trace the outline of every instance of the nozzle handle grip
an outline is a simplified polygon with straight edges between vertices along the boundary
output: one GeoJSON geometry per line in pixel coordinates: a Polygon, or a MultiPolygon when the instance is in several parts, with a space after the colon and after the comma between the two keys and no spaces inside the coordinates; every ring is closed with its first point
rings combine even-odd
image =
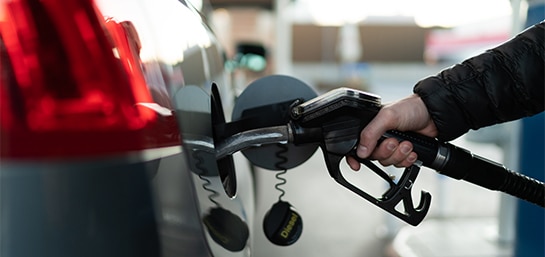
{"type": "Polygon", "coordinates": [[[443,167],[447,157],[448,151],[444,150],[441,143],[437,140],[433,138],[424,136],[413,132],[403,132],[395,130],[390,130],[385,133],[382,137],[380,141],[382,141],[386,138],[395,138],[399,141],[407,141],[411,142],[413,146],[413,150],[417,155],[418,160],[421,161],[424,166],[429,167],[435,169],[439,169],[443,167]]]}

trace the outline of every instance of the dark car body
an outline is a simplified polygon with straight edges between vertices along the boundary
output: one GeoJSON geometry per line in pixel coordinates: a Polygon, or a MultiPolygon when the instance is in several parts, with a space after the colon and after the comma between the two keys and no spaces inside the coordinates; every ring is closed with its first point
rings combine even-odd
{"type": "Polygon", "coordinates": [[[200,13],[183,0],[70,0],[13,0],[0,2],[0,67],[1,71],[0,100],[0,256],[116,256],[249,256],[252,248],[254,204],[252,178],[247,160],[235,155],[216,160],[214,145],[215,126],[224,122],[234,99],[224,68],[223,50],[200,13]]]}

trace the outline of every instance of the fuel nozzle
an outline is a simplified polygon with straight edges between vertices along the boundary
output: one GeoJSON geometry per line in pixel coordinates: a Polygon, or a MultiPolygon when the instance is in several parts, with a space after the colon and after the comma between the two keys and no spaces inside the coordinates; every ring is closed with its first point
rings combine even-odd
{"type": "MultiPolygon", "coordinates": [[[[281,143],[303,148],[296,148],[289,156],[297,159],[296,165],[302,163],[310,157],[315,149],[319,146],[323,153],[327,169],[331,177],[341,185],[382,209],[412,225],[417,225],[424,219],[430,207],[431,195],[425,191],[421,191],[419,203],[415,206],[413,202],[411,191],[416,180],[421,166],[425,166],[435,170],[444,175],[469,182],[491,190],[501,191],[543,207],[545,203],[545,185],[541,182],[512,171],[499,164],[475,155],[468,151],[451,144],[410,132],[390,131],[384,134],[381,140],[392,137],[400,141],[410,141],[413,145],[413,151],[417,153],[418,159],[415,165],[404,169],[400,179],[395,181],[387,174],[370,160],[359,158],[355,152],[361,131],[376,115],[382,106],[380,96],[348,88],[338,88],[322,95],[308,99],[281,98],[283,103],[290,107],[280,113],[268,112],[259,115],[282,115],[285,119],[262,126],[254,124],[250,129],[240,129],[226,137],[217,144],[217,156],[220,158],[240,150],[261,148],[267,145],[281,143]],[[385,181],[390,187],[382,194],[374,197],[345,179],[340,169],[340,161],[347,156],[351,156],[367,167],[385,181]],[[306,155],[297,155],[297,151],[311,145],[306,155]],[[396,208],[401,205],[403,210],[396,208]]],[[[267,91],[256,101],[272,98],[278,90],[276,84],[279,80],[262,78],[265,88],[274,88],[270,90],[255,90],[260,92],[267,91]]],[[[293,79],[288,79],[283,82],[299,85],[300,81],[293,79]]]]}
{"type": "MultiPolygon", "coordinates": [[[[359,133],[363,128],[376,114],[381,107],[380,100],[378,96],[346,88],[340,88],[317,97],[304,101],[294,99],[291,103],[279,102],[290,106],[288,111],[289,117],[284,124],[273,123],[274,126],[252,128],[232,134],[217,144],[217,158],[221,158],[234,152],[263,147],[280,143],[300,147],[308,145],[316,145],[320,147],[323,153],[327,169],[331,177],[341,185],[372,203],[412,225],[417,225],[423,220],[429,208],[431,196],[427,192],[422,192],[422,199],[417,207],[414,207],[411,196],[412,185],[415,181],[419,171],[419,166],[408,167],[399,181],[395,181],[383,171],[370,161],[357,158],[354,151],[359,139],[359,133]],[[344,178],[339,166],[342,159],[349,155],[353,156],[387,182],[389,189],[379,196],[373,196],[354,185],[344,178]],[[395,208],[402,204],[404,211],[399,211],[395,208]]],[[[262,111],[273,107],[260,106],[247,109],[249,114],[258,108],[262,111]]]]}
{"type": "Polygon", "coordinates": [[[347,88],[338,88],[316,98],[296,106],[292,110],[292,119],[290,123],[293,133],[292,137],[295,144],[305,143],[311,141],[319,141],[329,174],[336,182],[382,209],[412,225],[417,225],[424,219],[430,207],[431,197],[429,193],[422,191],[420,200],[417,206],[414,206],[411,191],[420,170],[420,165],[414,165],[405,169],[400,179],[396,181],[381,169],[369,160],[359,158],[355,153],[355,148],[358,143],[360,132],[364,127],[376,114],[381,109],[380,97],[375,95],[347,88]],[[346,179],[340,169],[340,162],[347,156],[351,156],[367,167],[385,181],[388,186],[387,190],[380,195],[374,196],[366,192],[346,179]]]}

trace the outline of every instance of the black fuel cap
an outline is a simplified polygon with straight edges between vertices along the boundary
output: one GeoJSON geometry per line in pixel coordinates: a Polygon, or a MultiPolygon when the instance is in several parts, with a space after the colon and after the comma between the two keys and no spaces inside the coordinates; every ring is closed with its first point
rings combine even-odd
{"type": "Polygon", "coordinates": [[[302,233],[303,224],[301,216],[295,211],[289,203],[283,201],[279,201],[272,206],[272,207],[266,214],[263,223],[264,232],[269,241],[277,245],[286,246],[293,244],[298,240],[302,233]]]}
{"type": "Polygon", "coordinates": [[[235,252],[243,250],[247,243],[249,236],[249,230],[247,224],[234,214],[229,211],[222,208],[213,208],[208,215],[204,217],[203,221],[212,239],[218,244],[230,251],[235,252]]]}

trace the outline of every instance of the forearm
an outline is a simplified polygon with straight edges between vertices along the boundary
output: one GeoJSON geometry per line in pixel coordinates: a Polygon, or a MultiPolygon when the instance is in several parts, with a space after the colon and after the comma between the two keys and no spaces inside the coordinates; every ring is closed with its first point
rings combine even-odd
{"type": "Polygon", "coordinates": [[[420,96],[426,105],[431,117],[438,129],[438,138],[447,141],[459,137],[470,129],[475,129],[532,115],[543,111],[544,107],[545,67],[545,23],[542,22],[503,44],[484,53],[444,70],[435,76],[430,77],[418,82],[413,91],[420,96]]]}

